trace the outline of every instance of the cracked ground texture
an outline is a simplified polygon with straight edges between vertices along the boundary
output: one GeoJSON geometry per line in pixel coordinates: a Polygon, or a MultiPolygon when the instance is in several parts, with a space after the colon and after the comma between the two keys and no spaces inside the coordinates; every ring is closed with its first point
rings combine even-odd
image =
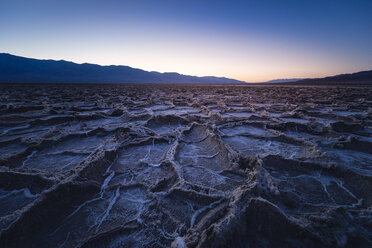
{"type": "Polygon", "coordinates": [[[0,85],[0,247],[372,247],[372,87],[318,86],[167,85],[0,85]]]}

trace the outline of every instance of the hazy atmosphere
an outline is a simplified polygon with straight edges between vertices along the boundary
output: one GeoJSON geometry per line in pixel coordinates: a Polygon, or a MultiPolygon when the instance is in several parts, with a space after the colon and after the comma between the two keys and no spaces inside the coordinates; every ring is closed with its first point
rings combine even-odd
{"type": "Polygon", "coordinates": [[[317,77],[372,69],[372,2],[367,0],[363,1],[320,1],[277,1],[273,0],[255,1],[142,1],[95,1],[81,1],[31,0],[27,1],[13,0],[1,0],[0,5],[0,51],[27,57],[42,59],[61,59],[81,63],[86,62],[104,65],[125,65],[150,71],[171,72],[200,76],[222,76],[249,82],[264,81],[281,78],[296,78],[317,77]]]}

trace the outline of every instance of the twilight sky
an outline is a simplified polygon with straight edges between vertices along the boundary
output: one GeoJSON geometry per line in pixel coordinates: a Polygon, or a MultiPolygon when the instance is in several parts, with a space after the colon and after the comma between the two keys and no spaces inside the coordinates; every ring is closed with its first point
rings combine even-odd
{"type": "Polygon", "coordinates": [[[282,78],[292,78],[315,77],[372,69],[372,0],[310,0],[304,1],[278,0],[214,1],[200,0],[120,0],[0,0],[0,51],[22,56],[44,59],[62,59],[80,63],[86,62],[104,65],[119,64],[126,65],[151,71],[170,72],[201,76],[211,75],[228,77],[251,82],[282,78]]]}

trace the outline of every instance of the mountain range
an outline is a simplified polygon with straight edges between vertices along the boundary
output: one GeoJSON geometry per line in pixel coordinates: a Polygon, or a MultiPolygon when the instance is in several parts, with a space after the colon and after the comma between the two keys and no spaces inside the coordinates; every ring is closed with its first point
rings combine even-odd
{"type": "Polygon", "coordinates": [[[15,83],[104,83],[234,83],[246,83],[242,81],[221,77],[215,77],[211,76],[201,77],[184,75],[177,73],[167,73],[151,72],[126,66],[117,66],[113,65],[107,66],[103,66],[85,63],[79,64],[62,60],[42,60],[22,57],[0,52],[0,82],[15,83]]]}
{"type": "Polygon", "coordinates": [[[362,71],[354,73],[336,75],[334,76],[330,76],[322,78],[311,78],[298,80],[294,82],[290,82],[288,83],[305,84],[357,84],[372,84],[372,70],[368,70],[370,71],[362,71]]]}
{"type": "MultiPolygon", "coordinates": [[[[151,71],[147,71],[126,66],[118,65],[103,66],[95,64],[84,63],[80,64],[62,60],[42,60],[22,57],[13,55],[6,53],[0,53],[0,82],[5,83],[210,83],[245,84],[246,82],[228,78],[211,76],[201,77],[185,75],[173,72],[162,73],[151,71]]],[[[277,79],[257,84],[372,84],[372,70],[370,71],[365,71],[348,74],[344,74],[320,78],[292,79],[277,79]]]]}
{"type": "Polygon", "coordinates": [[[259,84],[283,84],[310,85],[318,85],[341,84],[361,84],[365,85],[366,84],[371,84],[372,86],[372,70],[368,70],[370,71],[364,71],[353,73],[345,74],[341,74],[333,76],[330,76],[322,78],[314,78],[296,79],[298,78],[290,79],[281,79],[271,80],[266,82],[256,83],[259,84]]]}

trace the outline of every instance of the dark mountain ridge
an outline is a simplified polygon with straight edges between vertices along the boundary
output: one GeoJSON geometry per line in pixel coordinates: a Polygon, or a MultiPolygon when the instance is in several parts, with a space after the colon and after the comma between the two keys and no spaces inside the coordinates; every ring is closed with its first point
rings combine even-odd
{"type": "Polygon", "coordinates": [[[333,84],[371,84],[372,86],[372,70],[368,70],[370,71],[364,71],[353,73],[334,75],[336,76],[330,76],[322,78],[312,78],[302,79],[294,80],[296,79],[282,80],[273,80],[263,83],[264,84],[273,84],[271,83],[280,84],[301,84],[299,85],[306,84],[316,85],[333,84]]]}
{"type": "Polygon", "coordinates": [[[151,72],[126,66],[118,65],[102,66],[88,63],[80,64],[62,60],[42,60],[22,57],[0,52],[0,82],[13,83],[246,83],[242,81],[221,77],[215,77],[211,76],[203,77],[184,75],[177,73],[167,73],[151,72]]]}
{"type": "Polygon", "coordinates": [[[364,71],[353,73],[334,75],[336,76],[330,76],[322,78],[317,78],[305,79],[297,81],[295,82],[298,83],[357,83],[366,84],[364,83],[372,84],[372,70],[368,70],[370,71],[364,71]]]}

